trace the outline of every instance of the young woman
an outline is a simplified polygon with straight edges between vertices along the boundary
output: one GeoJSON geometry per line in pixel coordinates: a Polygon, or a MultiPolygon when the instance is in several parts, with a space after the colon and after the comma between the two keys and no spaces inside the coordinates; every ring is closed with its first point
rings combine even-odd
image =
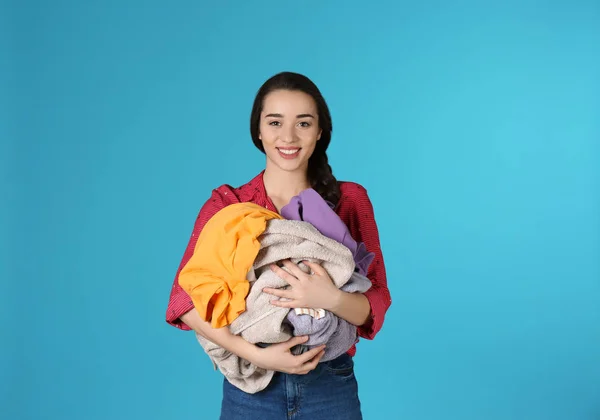
{"type": "Polygon", "coordinates": [[[306,341],[307,337],[295,337],[286,342],[264,348],[248,343],[241,337],[232,335],[227,327],[216,329],[200,318],[189,297],[178,284],[178,275],[191,256],[202,228],[212,216],[227,205],[242,202],[251,202],[277,212],[304,189],[312,188],[335,206],[335,211],[348,227],[354,239],[365,244],[368,251],[375,254],[367,275],[373,286],[365,293],[347,293],[336,288],[325,270],[313,264],[313,275],[308,275],[292,267],[291,274],[277,267],[272,269],[292,286],[285,291],[267,290],[272,295],[290,299],[282,301],[274,300],[272,304],[291,308],[302,307],[322,308],[357,326],[359,338],[372,339],[381,328],[391,301],[373,208],[365,189],[357,183],[336,181],[325,153],[331,140],[332,122],[328,106],[316,85],[305,76],[285,71],[267,80],[257,93],[251,114],[250,131],[255,146],[266,155],[266,168],[248,183],[238,188],[225,185],[216,188],[199,213],[191,237],[174,281],[167,311],[167,323],[184,330],[193,330],[214,343],[260,367],[277,372],[266,390],[253,394],[247,394],[233,386],[224,379],[221,418],[227,420],[239,419],[248,420],[292,419],[329,420],[341,419],[349,420],[362,418],[353,361],[356,350],[355,345],[345,354],[331,361],[319,363],[323,353],[322,346],[298,355],[292,354],[291,348],[306,341]]]}

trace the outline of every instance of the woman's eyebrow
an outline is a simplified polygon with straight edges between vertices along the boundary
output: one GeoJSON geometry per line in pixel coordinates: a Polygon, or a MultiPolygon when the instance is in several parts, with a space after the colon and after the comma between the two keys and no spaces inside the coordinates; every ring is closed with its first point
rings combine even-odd
{"type": "MultiPolygon", "coordinates": [[[[283,114],[275,113],[271,113],[266,115],[264,116],[266,117],[283,118],[283,114]]],[[[307,114],[299,114],[295,117],[298,118],[316,118],[311,114],[305,113],[307,114]]]]}

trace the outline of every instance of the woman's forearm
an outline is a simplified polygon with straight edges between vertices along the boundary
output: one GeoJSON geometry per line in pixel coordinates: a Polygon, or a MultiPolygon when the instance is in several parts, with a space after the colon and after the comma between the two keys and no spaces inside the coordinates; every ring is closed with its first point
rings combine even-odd
{"type": "Polygon", "coordinates": [[[339,290],[339,292],[332,301],[332,304],[330,308],[325,308],[337,316],[358,327],[365,324],[370,320],[371,312],[370,304],[366,296],[360,293],[350,293],[339,290]]]}
{"type": "Polygon", "coordinates": [[[227,326],[220,328],[213,328],[209,322],[203,320],[195,309],[190,310],[179,318],[192,329],[205,338],[215,344],[225,349],[241,358],[252,362],[254,360],[259,348],[243,339],[242,337],[233,335],[227,326]]]}

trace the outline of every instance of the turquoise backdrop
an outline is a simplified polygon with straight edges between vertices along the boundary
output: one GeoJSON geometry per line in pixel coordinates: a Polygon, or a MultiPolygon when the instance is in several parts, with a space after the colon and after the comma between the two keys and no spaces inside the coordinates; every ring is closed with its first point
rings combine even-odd
{"type": "Polygon", "coordinates": [[[12,420],[217,419],[222,381],[193,336],[166,325],[164,316],[172,281],[199,209],[216,185],[241,185],[263,169],[264,159],[249,140],[249,115],[254,94],[264,79],[284,69],[305,73],[320,86],[333,112],[334,129],[330,158],[336,177],[365,185],[375,206],[393,301],[383,329],[374,341],[361,341],[356,359],[360,393],[366,420],[590,420],[600,418],[600,3],[596,1],[308,1],[304,2],[226,1],[54,1],[6,1],[0,7],[0,111],[2,211],[2,320],[0,418],[12,420]]]}

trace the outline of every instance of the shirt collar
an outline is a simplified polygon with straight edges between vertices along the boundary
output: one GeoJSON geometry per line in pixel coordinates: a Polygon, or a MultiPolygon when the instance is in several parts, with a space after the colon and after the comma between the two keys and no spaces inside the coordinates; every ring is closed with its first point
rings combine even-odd
{"type": "Polygon", "coordinates": [[[243,197],[243,201],[251,201],[272,211],[277,212],[277,210],[272,202],[268,196],[265,188],[263,176],[265,171],[263,170],[251,180],[242,188],[248,192],[248,197],[243,197]]]}

